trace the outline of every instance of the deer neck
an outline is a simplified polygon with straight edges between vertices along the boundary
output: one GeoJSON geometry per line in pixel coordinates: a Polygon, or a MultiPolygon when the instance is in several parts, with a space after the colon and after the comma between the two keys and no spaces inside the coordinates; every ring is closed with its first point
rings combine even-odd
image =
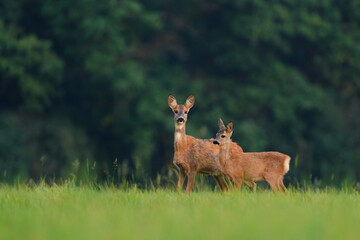
{"type": "Polygon", "coordinates": [[[225,166],[230,156],[230,145],[231,141],[227,141],[225,144],[220,147],[219,155],[220,159],[219,160],[222,167],[226,167],[225,166]]]}
{"type": "Polygon", "coordinates": [[[186,134],[185,130],[186,128],[185,124],[181,125],[178,125],[175,122],[174,144],[175,151],[179,151],[185,147],[187,142],[186,134]]]}

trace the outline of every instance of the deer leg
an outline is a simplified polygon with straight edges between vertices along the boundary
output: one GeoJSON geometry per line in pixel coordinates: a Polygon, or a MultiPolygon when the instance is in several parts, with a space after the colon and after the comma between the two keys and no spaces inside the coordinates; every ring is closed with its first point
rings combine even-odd
{"type": "Polygon", "coordinates": [[[278,179],[276,177],[267,175],[268,176],[264,176],[265,179],[269,184],[272,190],[275,192],[279,190],[278,183],[278,179]]]}
{"type": "Polygon", "coordinates": [[[185,173],[183,169],[180,169],[178,181],[177,186],[177,190],[180,191],[181,191],[182,188],[184,183],[185,177],[185,173]]]}
{"type": "Polygon", "coordinates": [[[252,186],[252,190],[255,192],[256,192],[257,186],[257,184],[253,181],[251,182],[252,186]]]}
{"type": "Polygon", "coordinates": [[[195,174],[197,173],[191,172],[187,174],[188,178],[188,180],[186,189],[186,193],[188,196],[191,192],[194,184],[195,178],[195,174]]]}
{"type": "Polygon", "coordinates": [[[280,178],[279,176],[278,182],[279,188],[284,192],[288,191],[287,190],[287,189],[284,184],[283,181],[283,176],[281,176],[280,178]]]}
{"type": "Polygon", "coordinates": [[[242,186],[243,179],[240,177],[234,177],[233,179],[235,184],[236,190],[240,191],[242,186]]]}
{"type": "Polygon", "coordinates": [[[274,192],[277,192],[279,189],[275,181],[268,181],[269,184],[271,188],[274,192]]]}
{"type": "Polygon", "coordinates": [[[214,175],[215,179],[219,185],[221,189],[223,192],[227,191],[227,188],[226,183],[222,175],[217,175],[219,176],[215,176],[214,175]]]}
{"type": "Polygon", "coordinates": [[[232,173],[228,173],[227,175],[226,173],[226,177],[229,181],[229,184],[231,188],[231,190],[241,190],[241,188],[243,180],[242,174],[232,173]]]}
{"type": "Polygon", "coordinates": [[[235,189],[235,185],[236,179],[231,175],[226,175],[225,178],[227,179],[228,183],[230,189],[233,190],[235,189]]]}
{"type": "Polygon", "coordinates": [[[244,181],[244,175],[243,171],[238,171],[235,173],[233,173],[233,178],[235,181],[235,185],[237,190],[240,191],[242,186],[242,184],[244,181]]]}
{"type": "Polygon", "coordinates": [[[244,183],[249,187],[251,188],[253,192],[256,192],[257,185],[256,184],[254,181],[245,181],[244,183]]]}

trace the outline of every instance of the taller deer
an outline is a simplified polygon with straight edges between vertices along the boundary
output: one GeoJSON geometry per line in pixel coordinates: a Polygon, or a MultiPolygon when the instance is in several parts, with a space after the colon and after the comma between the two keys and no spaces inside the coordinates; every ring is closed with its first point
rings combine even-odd
{"type": "Polygon", "coordinates": [[[168,95],[168,104],[174,114],[175,131],[174,138],[174,157],[173,161],[174,165],[178,167],[180,171],[177,186],[178,190],[181,190],[186,176],[188,177],[188,180],[186,190],[186,195],[191,193],[194,183],[196,173],[210,174],[214,176],[222,191],[226,191],[227,189],[226,183],[223,178],[218,156],[219,152],[219,148],[213,144],[211,140],[198,139],[186,134],[186,124],[189,111],[194,106],[195,98],[192,94],[188,97],[183,105],[178,105],[174,95],[168,95]]]}
{"type": "Polygon", "coordinates": [[[273,191],[277,191],[279,190],[286,191],[286,187],[283,183],[283,177],[289,170],[290,157],[285,154],[277,152],[248,152],[244,153],[241,148],[241,147],[234,145],[231,139],[234,127],[231,121],[226,127],[220,118],[218,122],[219,126],[219,130],[213,143],[219,145],[220,145],[219,160],[222,167],[222,172],[234,182],[239,191],[243,182],[249,186],[256,190],[256,184],[254,181],[264,180],[268,182],[273,191]]]}

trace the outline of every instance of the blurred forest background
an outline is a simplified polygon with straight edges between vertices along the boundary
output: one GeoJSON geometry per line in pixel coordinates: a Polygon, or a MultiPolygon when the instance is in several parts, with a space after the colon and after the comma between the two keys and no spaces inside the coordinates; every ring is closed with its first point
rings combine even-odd
{"type": "Polygon", "coordinates": [[[240,0],[191,0],[174,1],[164,0],[57,0],[0,0],[0,181],[9,183],[19,176],[36,180],[42,177],[65,178],[91,169],[99,182],[114,174],[138,182],[167,175],[172,165],[174,124],[173,115],[167,104],[167,96],[171,92],[181,104],[190,93],[195,95],[197,101],[189,116],[187,133],[200,138],[214,137],[217,130],[217,118],[235,121],[234,139],[247,151],[279,151],[292,155],[291,170],[287,177],[287,182],[320,181],[336,184],[346,179],[360,182],[360,2],[355,0],[240,0]]]}

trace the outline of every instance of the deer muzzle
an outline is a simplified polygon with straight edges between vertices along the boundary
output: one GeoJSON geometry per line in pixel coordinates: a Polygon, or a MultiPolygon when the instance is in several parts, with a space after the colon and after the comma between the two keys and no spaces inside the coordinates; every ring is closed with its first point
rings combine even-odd
{"type": "Polygon", "coordinates": [[[184,122],[184,118],[180,117],[176,120],[178,124],[179,123],[183,123],[184,122]]]}

